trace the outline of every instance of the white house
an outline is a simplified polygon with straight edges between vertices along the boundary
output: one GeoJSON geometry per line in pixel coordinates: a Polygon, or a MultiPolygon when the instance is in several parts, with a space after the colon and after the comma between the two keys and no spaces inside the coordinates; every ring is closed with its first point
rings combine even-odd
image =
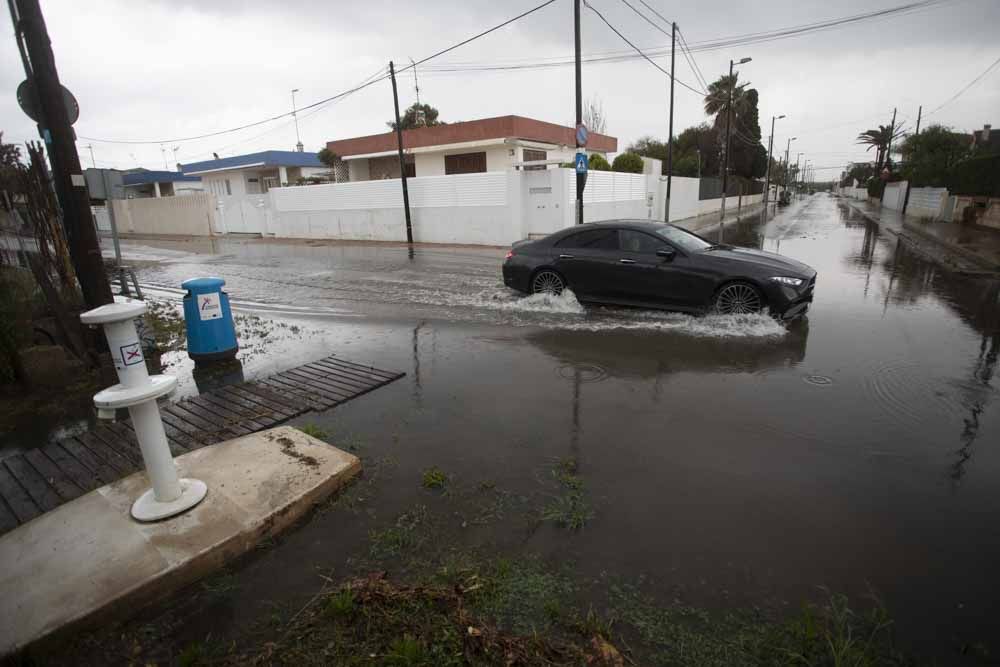
{"type": "Polygon", "coordinates": [[[156,198],[170,196],[179,196],[192,194],[203,191],[202,179],[197,176],[186,175],[180,172],[137,169],[127,171],[122,174],[122,180],[126,198],[156,198]]]}
{"type": "Polygon", "coordinates": [[[328,173],[330,169],[322,164],[315,153],[290,151],[272,151],[263,152],[180,165],[183,174],[201,177],[205,191],[221,197],[264,194],[271,188],[296,183],[299,179],[328,173]]]}
{"type": "MultiPolygon", "coordinates": [[[[555,161],[572,162],[576,147],[574,128],[518,116],[500,117],[411,129],[403,132],[404,160],[408,177],[433,176],[502,171],[524,162],[541,161],[555,161]]],[[[394,131],[380,134],[330,141],[326,147],[348,164],[349,181],[365,181],[400,177],[397,138],[394,131]]],[[[617,151],[617,138],[591,132],[586,152],[605,155],[617,151]]]]}

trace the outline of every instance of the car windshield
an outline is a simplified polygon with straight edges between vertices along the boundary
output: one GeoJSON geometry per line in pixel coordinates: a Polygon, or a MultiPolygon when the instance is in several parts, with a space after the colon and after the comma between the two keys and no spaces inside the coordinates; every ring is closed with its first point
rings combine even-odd
{"type": "Polygon", "coordinates": [[[657,234],[672,244],[679,247],[685,251],[692,252],[703,250],[713,246],[712,244],[697,236],[691,233],[676,227],[670,226],[665,226],[656,230],[657,234]]]}

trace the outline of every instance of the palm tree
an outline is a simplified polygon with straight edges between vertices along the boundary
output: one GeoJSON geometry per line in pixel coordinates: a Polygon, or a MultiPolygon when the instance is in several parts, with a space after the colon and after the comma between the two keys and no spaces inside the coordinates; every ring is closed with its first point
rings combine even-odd
{"type": "Polygon", "coordinates": [[[880,125],[878,129],[870,129],[858,135],[856,143],[869,146],[866,150],[876,149],[876,160],[875,171],[876,177],[881,171],[885,160],[888,156],[888,150],[892,142],[904,134],[904,130],[902,126],[895,127],[891,125],[890,126],[880,125]]]}
{"type": "Polygon", "coordinates": [[[745,93],[746,83],[736,85],[737,74],[730,76],[725,74],[709,85],[708,93],[704,99],[704,110],[707,115],[716,117],[715,124],[717,128],[724,126],[725,119],[730,93],[732,91],[733,108],[734,114],[738,116],[745,104],[745,93]]]}

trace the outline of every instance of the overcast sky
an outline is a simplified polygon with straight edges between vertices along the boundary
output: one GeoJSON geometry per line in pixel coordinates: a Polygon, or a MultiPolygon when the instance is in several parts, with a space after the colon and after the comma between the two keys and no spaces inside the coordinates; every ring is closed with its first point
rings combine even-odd
{"type": "MultiPolygon", "coordinates": [[[[62,81],[79,99],[78,135],[95,139],[158,140],[198,135],[238,126],[289,111],[293,87],[300,107],[351,88],[388,64],[420,59],[539,4],[540,0],[424,0],[418,3],[297,0],[293,3],[247,0],[41,0],[62,81]]],[[[1000,68],[935,114],[927,116],[1000,57],[998,0],[949,0],[918,11],[787,39],[694,53],[697,64],[709,82],[727,70],[729,58],[753,57],[740,71],[740,78],[759,90],[761,124],[766,143],[772,114],[787,114],[776,129],[776,152],[793,135],[792,160],[800,150],[818,167],[839,167],[851,159],[865,159],[853,139],[862,130],[891,120],[893,106],[899,107],[899,119],[912,129],[919,105],[924,105],[924,126],[936,121],[968,132],[990,122],[1000,129],[1000,68]]],[[[557,0],[551,6],[417,69],[421,100],[439,108],[442,121],[456,121],[514,114],[570,125],[574,119],[573,67],[540,70],[433,72],[429,66],[453,63],[512,64],[570,57],[573,52],[573,0],[557,0]]],[[[686,2],[645,1],[667,18],[677,22],[690,44],[837,18],[901,5],[907,0],[802,0],[686,2]]],[[[620,149],[639,136],[667,137],[668,78],[642,59],[583,66],[584,95],[601,99],[608,119],[608,133],[619,138],[620,149]]],[[[392,116],[391,84],[385,80],[314,113],[300,112],[300,133],[307,150],[318,150],[329,140],[382,132],[392,116]]],[[[206,140],[165,143],[167,165],[267,149],[294,149],[295,126],[287,119],[206,140]]],[[[7,18],[0,85],[6,92],[0,107],[5,141],[36,139],[35,125],[17,107],[14,91],[24,75],[7,18]]],[[[90,143],[99,167],[164,169],[161,145],[121,145],[81,139],[78,146],[84,166],[91,166],[90,143]]],[[[669,48],[669,38],[638,17],[620,0],[589,0],[622,33],[643,49],[669,48]]],[[[629,49],[592,11],[583,8],[583,54],[629,49]]],[[[674,132],[704,120],[701,96],[677,86],[674,132]]],[[[399,80],[401,108],[416,100],[412,71],[399,80]]],[[[677,78],[697,87],[696,78],[678,52],[677,78]]],[[[657,18],[638,0],[628,0],[653,20],[657,18]]],[[[669,55],[655,60],[669,70],[669,55]]]]}

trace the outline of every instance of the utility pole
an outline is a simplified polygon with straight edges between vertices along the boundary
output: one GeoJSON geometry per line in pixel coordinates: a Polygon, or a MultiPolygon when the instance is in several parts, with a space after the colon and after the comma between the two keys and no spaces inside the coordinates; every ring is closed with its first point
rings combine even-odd
{"type": "Polygon", "coordinates": [[[669,222],[670,218],[670,206],[672,179],[673,128],[674,108],[674,88],[675,56],[676,34],[676,23],[672,21],[672,29],[670,83],[670,98],[668,140],[667,173],[667,189],[664,216],[664,222],[669,222]]]}
{"type": "MultiPolygon", "coordinates": [[[[719,243],[723,242],[723,226],[726,208],[726,198],[728,186],[729,157],[731,150],[731,123],[733,96],[736,80],[733,73],[734,62],[731,58],[729,70],[729,87],[726,120],[726,126],[725,147],[723,169],[722,192],[719,226],[719,243]]],[[[751,61],[751,58],[741,58],[738,64],[744,64],[751,61]]]]}
{"type": "MultiPolygon", "coordinates": [[[[581,0],[574,0],[575,61],[575,92],[576,124],[578,128],[583,122],[582,78],[581,55],[581,0]]],[[[583,206],[583,192],[586,180],[586,174],[576,173],[576,201],[577,213],[576,220],[577,224],[583,224],[584,219],[583,206]]],[[[579,153],[579,139],[577,145],[579,153]]]]}
{"type": "Polygon", "coordinates": [[[800,190],[799,189],[800,174],[799,167],[799,163],[801,156],[805,153],[799,152],[797,155],[796,167],[796,171],[793,183],[794,183],[796,187],[796,191],[800,190]]]}
{"type": "Polygon", "coordinates": [[[52,169],[53,185],[62,210],[63,221],[71,256],[85,303],[91,309],[114,301],[104,265],[96,229],[90,209],[89,200],[75,143],[76,136],[72,128],[63,90],[58,78],[53,51],[38,0],[11,0],[10,6],[16,37],[23,52],[27,51],[24,61],[26,77],[33,88],[40,116],[39,131],[44,141],[52,169]]]}
{"type": "MultiPolygon", "coordinates": [[[[894,108],[893,115],[890,127],[890,131],[885,152],[885,162],[883,168],[888,170],[888,165],[890,158],[892,139],[895,129],[895,123],[897,112],[897,108],[894,108]]],[[[881,190],[880,204],[884,201],[885,186],[888,180],[883,180],[883,186],[881,190]]],[[[881,179],[881,174],[876,175],[881,179]]]]}
{"type": "Polygon", "coordinates": [[[297,142],[296,146],[297,152],[303,152],[304,147],[300,139],[295,97],[295,93],[300,90],[296,88],[291,90],[292,108],[292,114],[295,126],[297,142]]]}
{"type": "Polygon", "coordinates": [[[768,203],[770,182],[770,170],[773,157],[773,144],[775,128],[775,123],[776,119],[781,119],[785,118],[785,114],[778,116],[772,116],[772,121],[771,134],[769,138],[768,154],[766,174],[766,182],[763,200],[765,211],[768,203]]]}
{"type": "Polygon", "coordinates": [[[403,148],[402,130],[399,109],[397,87],[393,62],[391,60],[389,65],[393,94],[399,164],[400,166],[403,199],[405,216],[407,243],[412,244],[413,239],[410,206],[409,202],[405,162],[403,148]]]}
{"type": "Polygon", "coordinates": [[[700,148],[696,148],[697,158],[698,159],[697,166],[697,176],[700,182],[701,176],[701,155],[700,148]]]}
{"type": "Polygon", "coordinates": [[[790,143],[798,138],[796,137],[790,137],[786,145],[785,171],[783,181],[783,185],[786,193],[788,189],[790,172],[789,166],[790,156],[790,143]]]}
{"type": "MultiPolygon", "coordinates": [[[[902,212],[901,214],[905,216],[908,204],[910,194],[911,184],[908,179],[902,212]]],[[[914,136],[919,136],[920,128],[922,113],[922,104],[918,108],[918,116],[914,136]]]]}
{"type": "Polygon", "coordinates": [[[96,162],[92,143],[87,145],[87,147],[89,150],[92,162],[92,167],[96,169],[96,162]]]}

